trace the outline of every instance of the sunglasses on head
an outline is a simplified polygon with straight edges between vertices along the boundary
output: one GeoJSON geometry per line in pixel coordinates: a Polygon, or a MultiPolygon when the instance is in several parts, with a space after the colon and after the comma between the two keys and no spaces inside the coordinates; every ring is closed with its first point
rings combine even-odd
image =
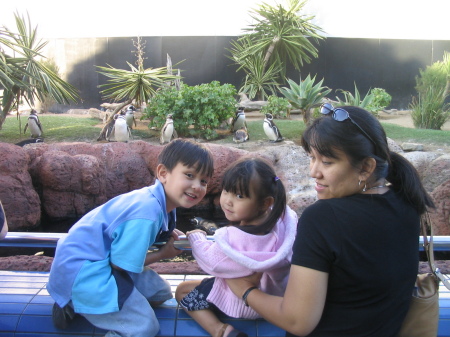
{"type": "Polygon", "coordinates": [[[349,112],[342,108],[336,108],[336,109],[329,103],[323,103],[320,109],[320,113],[324,115],[328,115],[331,113],[332,118],[338,122],[342,122],[348,119],[349,120],[356,126],[357,126],[360,131],[376,146],[376,144],[372,138],[350,117],[349,112]]]}

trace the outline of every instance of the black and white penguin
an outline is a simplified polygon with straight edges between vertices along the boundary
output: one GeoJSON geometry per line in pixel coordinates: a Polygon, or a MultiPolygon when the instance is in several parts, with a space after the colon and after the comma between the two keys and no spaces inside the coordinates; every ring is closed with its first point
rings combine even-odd
{"type": "Polygon", "coordinates": [[[121,142],[128,142],[131,136],[131,132],[130,129],[127,124],[125,116],[121,114],[118,114],[115,121],[114,126],[114,137],[116,141],[121,142]]]}
{"type": "Polygon", "coordinates": [[[36,138],[32,138],[20,141],[20,142],[14,144],[22,147],[28,144],[31,144],[44,142],[44,139],[42,137],[38,137],[36,138]]]}
{"type": "Polygon", "coordinates": [[[235,116],[232,121],[231,124],[231,131],[234,132],[242,128],[247,127],[246,122],[244,110],[244,107],[239,107],[237,111],[235,112],[235,116]]]}
{"type": "Polygon", "coordinates": [[[278,142],[283,141],[284,138],[282,136],[278,128],[273,121],[273,117],[271,113],[266,113],[263,125],[264,132],[271,142],[278,142]]]}
{"type": "Polygon", "coordinates": [[[131,132],[126,122],[124,111],[115,115],[113,120],[109,124],[107,128],[106,135],[106,140],[110,141],[114,140],[120,142],[127,142],[131,137],[131,132]]]}
{"type": "Polygon", "coordinates": [[[36,110],[32,109],[28,118],[27,125],[26,123],[24,130],[24,134],[26,131],[28,127],[30,132],[32,138],[37,138],[42,136],[43,132],[42,126],[37,115],[37,114],[36,110]]]}
{"type": "Polygon", "coordinates": [[[173,116],[172,114],[168,114],[166,118],[166,121],[164,125],[161,130],[160,143],[160,144],[164,144],[170,142],[172,139],[177,138],[177,134],[174,128],[173,120],[173,116]]]}
{"type": "Polygon", "coordinates": [[[136,126],[136,121],[134,115],[135,110],[136,112],[136,108],[132,105],[130,105],[127,109],[125,113],[125,116],[127,124],[130,129],[133,129],[133,125],[136,126]]]}
{"type": "Polygon", "coordinates": [[[233,141],[236,143],[241,143],[245,142],[249,140],[249,137],[248,132],[246,127],[243,127],[235,132],[233,137],[233,141]]]}

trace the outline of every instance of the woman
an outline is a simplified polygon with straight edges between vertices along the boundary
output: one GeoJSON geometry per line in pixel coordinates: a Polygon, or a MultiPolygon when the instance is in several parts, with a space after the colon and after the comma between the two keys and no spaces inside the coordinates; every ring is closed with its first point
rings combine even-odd
{"type": "Polygon", "coordinates": [[[318,201],[304,210],[300,218],[295,242],[289,280],[284,297],[269,296],[256,288],[259,275],[227,281],[234,293],[263,317],[287,331],[286,336],[396,336],[408,309],[418,269],[418,244],[420,217],[428,207],[434,207],[433,201],[424,189],[417,172],[411,164],[401,156],[389,151],[385,133],[377,119],[367,111],[357,107],[346,107],[334,109],[329,103],[320,108],[323,116],[312,123],[302,135],[302,147],[310,156],[310,175],[315,179],[318,201]]]}

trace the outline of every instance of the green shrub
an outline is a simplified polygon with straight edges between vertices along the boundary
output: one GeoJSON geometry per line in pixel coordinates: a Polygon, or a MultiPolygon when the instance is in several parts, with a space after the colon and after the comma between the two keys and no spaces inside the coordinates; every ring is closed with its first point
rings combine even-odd
{"type": "Polygon", "coordinates": [[[372,101],[369,105],[369,111],[370,111],[375,114],[384,109],[391,103],[392,98],[393,97],[384,90],[386,89],[380,88],[375,88],[371,89],[370,94],[373,96],[372,101]]]}
{"type": "Polygon", "coordinates": [[[437,88],[446,87],[446,86],[450,79],[450,53],[444,51],[443,61],[438,61],[429,66],[424,69],[419,69],[420,76],[416,76],[416,89],[418,93],[424,95],[428,89],[428,88],[433,87],[437,88]]]}
{"type": "Polygon", "coordinates": [[[163,88],[148,102],[147,107],[144,112],[143,118],[148,118],[151,120],[150,127],[155,126],[160,128],[164,125],[167,114],[171,113],[173,117],[175,129],[179,137],[186,137],[190,136],[199,137],[210,139],[217,137],[216,129],[225,121],[234,115],[236,107],[236,101],[234,97],[236,94],[236,90],[234,86],[230,84],[221,85],[217,80],[210,83],[193,86],[189,86],[183,83],[179,91],[173,87],[163,88]]]}
{"type": "Polygon", "coordinates": [[[419,92],[418,97],[414,97],[410,107],[412,111],[411,116],[415,127],[421,129],[427,129],[440,130],[444,123],[450,119],[450,104],[445,103],[446,96],[444,93],[445,88],[436,88],[430,87],[423,93],[419,92]]]}
{"type": "Polygon", "coordinates": [[[268,113],[272,114],[274,118],[285,118],[289,115],[290,107],[289,101],[285,98],[279,97],[272,95],[268,97],[268,101],[267,105],[263,106],[260,111],[260,112],[264,114],[268,113]]]}

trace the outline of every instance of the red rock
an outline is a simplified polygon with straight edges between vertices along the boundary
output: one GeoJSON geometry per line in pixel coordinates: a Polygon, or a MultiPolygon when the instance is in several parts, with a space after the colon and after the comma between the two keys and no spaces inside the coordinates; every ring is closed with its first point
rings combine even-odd
{"type": "Polygon", "coordinates": [[[9,230],[14,231],[32,229],[40,224],[41,214],[41,205],[39,197],[33,186],[31,177],[28,170],[30,159],[26,151],[22,148],[15,145],[4,143],[0,143],[0,199],[4,207],[8,222],[9,230]]]}

